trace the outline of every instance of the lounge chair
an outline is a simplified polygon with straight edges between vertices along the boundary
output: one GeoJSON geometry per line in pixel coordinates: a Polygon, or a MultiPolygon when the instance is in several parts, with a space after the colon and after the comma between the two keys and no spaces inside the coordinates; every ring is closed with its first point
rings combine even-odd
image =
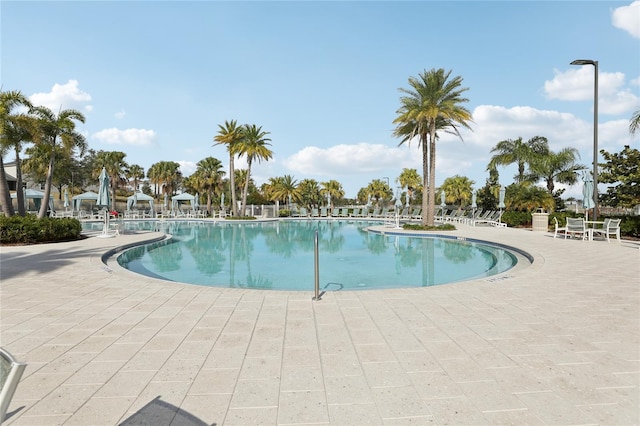
{"type": "Polygon", "coordinates": [[[422,218],[422,213],[421,215],[422,209],[420,208],[414,208],[412,213],[411,214],[410,218],[413,220],[421,220],[422,218]]]}
{"type": "Polygon", "coordinates": [[[369,217],[375,218],[380,216],[381,209],[379,207],[375,207],[373,211],[369,214],[369,217]]]}
{"type": "Polygon", "coordinates": [[[569,236],[573,237],[580,236],[584,240],[587,236],[587,231],[585,222],[583,218],[573,218],[567,217],[567,224],[565,234],[565,240],[569,236]]]}
{"type": "Polygon", "coordinates": [[[611,235],[615,236],[618,242],[620,242],[620,227],[621,219],[604,219],[604,224],[603,222],[602,228],[594,228],[589,230],[590,234],[590,239],[593,239],[594,234],[599,234],[606,238],[607,242],[610,242],[610,237],[611,235]]]}
{"type": "Polygon", "coordinates": [[[554,232],[554,237],[552,238],[556,238],[558,234],[558,232],[561,232],[566,233],[567,229],[567,227],[566,226],[562,227],[559,226],[559,223],[556,217],[554,217],[554,225],[555,229],[554,232]]]}
{"type": "Polygon", "coordinates": [[[316,208],[312,208],[311,211],[311,217],[316,218],[320,217],[319,216],[319,210],[316,208]]]}
{"type": "Polygon", "coordinates": [[[349,208],[341,208],[340,213],[340,217],[349,217],[349,208]]]}
{"type": "Polygon", "coordinates": [[[358,217],[360,213],[360,208],[357,207],[353,209],[353,210],[349,216],[352,217],[358,217]]]}
{"type": "Polygon", "coordinates": [[[6,413],[25,368],[27,364],[16,361],[10,353],[0,347],[0,425],[4,421],[6,413]]]}
{"type": "Polygon", "coordinates": [[[331,214],[332,217],[338,217],[340,214],[340,209],[338,208],[333,208],[331,214]]]}
{"type": "Polygon", "coordinates": [[[322,217],[326,218],[328,215],[328,209],[326,207],[322,207],[320,210],[320,217],[322,217]]]}
{"type": "Polygon", "coordinates": [[[301,207],[299,210],[299,217],[308,217],[309,215],[306,208],[305,207],[301,207]]]}

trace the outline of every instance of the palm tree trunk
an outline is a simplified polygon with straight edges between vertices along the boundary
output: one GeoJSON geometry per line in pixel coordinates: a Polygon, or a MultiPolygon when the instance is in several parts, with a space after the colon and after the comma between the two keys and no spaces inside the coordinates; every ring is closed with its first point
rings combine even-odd
{"type": "Polygon", "coordinates": [[[2,157],[0,154],[0,201],[2,205],[2,210],[6,216],[13,216],[15,213],[13,208],[12,201],[10,195],[10,191],[6,177],[6,173],[2,157]]]}
{"type": "Polygon", "coordinates": [[[246,210],[246,202],[249,184],[250,179],[251,163],[251,159],[248,159],[247,165],[248,163],[247,174],[246,179],[244,185],[242,197],[242,210],[241,212],[244,217],[246,210]]]}
{"type": "Polygon", "coordinates": [[[430,139],[430,159],[429,157],[430,165],[430,181],[429,183],[430,187],[428,195],[428,201],[427,222],[429,226],[434,226],[435,206],[435,168],[436,152],[435,131],[430,139]]]}
{"type": "Polygon", "coordinates": [[[236,198],[235,187],[235,180],[234,159],[234,155],[232,152],[230,155],[230,181],[231,203],[231,208],[232,216],[237,216],[236,198]]]}
{"type": "Polygon", "coordinates": [[[422,225],[424,226],[428,225],[428,211],[429,207],[428,200],[428,194],[430,190],[430,186],[429,161],[429,155],[426,135],[421,135],[422,144],[423,166],[423,187],[422,208],[423,212],[422,221],[422,225]]]}
{"type": "Polygon", "coordinates": [[[46,215],[49,204],[54,169],[55,149],[55,142],[51,147],[51,151],[48,170],[46,177],[45,184],[44,194],[40,209],[38,215],[38,219],[43,219],[46,215]]]}
{"type": "Polygon", "coordinates": [[[19,151],[17,148],[16,151],[16,197],[18,205],[18,215],[22,216],[24,217],[26,213],[25,208],[25,195],[22,190],[18,191],[18,189],[22,189],[22,183],[21,160],[19,155],[19,151]]]}

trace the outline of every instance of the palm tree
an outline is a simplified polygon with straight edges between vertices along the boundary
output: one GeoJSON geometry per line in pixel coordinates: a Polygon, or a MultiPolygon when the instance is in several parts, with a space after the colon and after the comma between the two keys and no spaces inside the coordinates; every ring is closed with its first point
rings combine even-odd
{"type": "Polygon", "coordinates": [[[524,143],[521,137],[514,140],[510,139],[504,140],[498,143],[491,151],[494,155],[491,159],[487,168],[495,168],[498,166],[504,166],[516,163],[518,167],[518,173],[514,178],[516,182],[523,182],[526,180],[525,171],[525,166],[530,164],[542,156],[547,155],[549,151],[547,139],[540,136],[535,136],[524,143]]]}
{"type": "Polygon", "coordinates": [[[409,77],[410,89],[399,88],[404,95],[400,98],[401,106],[397,111],[398,116],[393,123],[397,125],[393,136],[401,138],[400,144],[409,143],[417,137],[422,149],[423,171],[423,225],[433,226],[435,213],[435,178],[436,144],[439,130],[454,134],[462,139],[457,127],[458,125],[470,129],[469,123],[472,119],[471,113],[461,105],[469,100],[461,95],[469,89],[462,87],[462,78],[457,76],[450,79],[451,72],[443,69],[433,69],[429,71],[424,71],[417,77],[409,77]]]}
{"type": "Polygon", "coordinates": [[[629,127],[629,131],[631,135],[635,135],[640,129],[640,109],[634,112],[630,121],[629,127]]]}
{"type": "Polygon", "coordinates": [[[410,204],[414,191],[421,189],[422,179],[418,173],[416,169],[403,168],[401,173],[395,181],[402,187],[407,189],[407,196],[410,204]]]}
{"type": "Polygon", "coordinates": [[[225,173],[221,161],[214,157],[208,157],[197,162],[197,171],[191,176],[195,176],[199,190],[207,194],[207,212],[211,213],[213,195],[221,195],[223,188],[223,177],[225,173]]]}
{"type": "Polygon", "coordinates": [[[580,157],[577,149],[573,148],[565,148],[557,153],[550,151],[545,155],[534,159],[530,164],[529,171],[526,177],[527,181],[536,182],[542,178],[546,183],[547,191],[552,195],[555,188],[554,182],[572,185],[578,181],[578,172],[585,169],[585,166],[576,163],[576,159],[580,157]]]}
{"type": "Polygon", "coordinates": [[[233,216],[237,215],[236,193],[234,159],[237,152],[237,144],[243,137],[243,126],[238,126],[236,120],[232,120],[230,121],[225,121],[224,125],[218,125],[219,129],[218,134],[214,137],[215,145],[223,144],[227,146],[230,158],[229,163],[229,173],[231,197],[231,211],[233,216]]]}
{"type": "Polygon", "coordinates": [[[138,184],[139,180],[145,178],[145,172],[143,167],[139,165],[135,164],[130,166],[125,170],[125,174],[129,182],[133,181],[134,192],[138,191],[138,184]]]}
{"type": "Polygon", "coordinates": [[[49,153],[49,161],[48,170],[45,182],[44,199],[37,217],[41,219],[46,216],[51,192],[55,163],[56,148],[61,147],[64,153],[69,156],[72,156],[75,149],[79,150],[81,155],[85,152],[87,145],[84,136],[75,130],[76,124],[76,120],[84,124],[85,118],[81,112],[73,109],[62,110],[56,115],[48,108],[44,106],[39,106],[31,109],[37,118],[37,127],[32,135],[35,143],[46,147],[49,153]]]}
{"type": "Polygon", "coordinates": [[[254,161],[268,160],[272,158],[273,152],[268,148],[270,139],[266,137],[270,132],[263,131],[261,126],[244,124],[243,129],[243,136],[237,144],[237,152],[239,156],[246,156],[247,162],[247,175],[244,184],[244,188],[242,192],[242,205],[241,212],[245,212],[246,202],[249,186],[249,182],[251,174],[251,168],[254,161]]]}
{"type": "Polygon", "coordinates": [[[439,190],[444,190],[446,195],[446,202],[452,204],[458,204],[460,209],[471,203],[472,192],[472,188],[475,182],[464,176],[455,175],[446,179],[445,180],[439,190]]]}
{"type": "MultiPolygon", "coordinates": [[[[4,92],[0,92],[0,201],[3,211],[6,216],[13,216],[14,212],[4,166],[3,157],[12,146],[15,150],[16,154],[16,189],[22,188],[21,178],[19,152],[23,141],[30,139],[24,132],[24,121],[23,114],[18,114],[12,113],[13,109],[21,106],[31,108],[31,105],[27,98],[19,91],[8,91],[4,92]]],[[[24,201],[22,191],[16,191],[20,215],[24,215],[24,201]]]]}
{"type": "Polygon", "coordinates": [[[128,165],[124,159],[127,155],[123,152],[117,151],[99,151],[96,156],[96,160],[94,163],[93,177],[97,178],[104,167],[110,179],[111,193],[111,210],[116,210],[115,206],[116,202],[116,190],[118,187],[120,182],[126,180],[124,177],[128,168],[128,165]]]}
{"type": "Polygon", "coordinates": [[[386,200],[387,198],[391,199],[393,192],[389,186],[386,181],[379,179],[373,179],[368,185],[366,189],[366,194],[372,198],[376,200],[376,204],[380,207],[380,200],[386,200]]]}
{"type": "Polygon", "coordinates": [[[310,209],[315,206],[319,206],[322,202],[323,198],[320,192],[320,187],[317,181],[313,179],[303,179],[298,186],[298,191],[299,189],[302,205],[310,209]]]}
{"type": "Polygon", "coordinates": [[[162,162],[155,163],[149,168],[147,176],[157,187],[162,189],[161,193],[168,196],[172,195],[174,193],[182,179],[182,174],[180,171],[180,163],[169,161],[160,161],[162,162]]]}
{"type": "Polygon", "coordinates": [[[333,208],[334,204],[334,200],[342,199],[344,197],[345,193],[341,184],[341,183],[336,180],[328,180],[330,181],[320,183],[322,184],[321,194],[325,197],[329,196],[331,200],[331,206],[328,208],[333,208]]]}

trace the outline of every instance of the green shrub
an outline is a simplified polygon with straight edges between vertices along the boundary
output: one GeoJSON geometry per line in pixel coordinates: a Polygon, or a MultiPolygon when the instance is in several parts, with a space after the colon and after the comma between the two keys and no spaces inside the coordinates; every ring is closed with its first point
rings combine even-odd
{"type": "Polygon", "coordinates": [[[12,217],[0,216],[0,244],[32,244],[75,240],[80,238],[82,229],[79,220],[72,218],[50,218],[38,219],[36,215],[28,215],[23,217],[17,215],[12,217]]]}
{"type": "Polygon", "coordinates": [[[290,217],[291,215],[291,211],[288,209],[283,209],[279,211],[279,217],[290,217]]]}
{"type": "Polygon", "coordinates": [[[505,223],[510,227],[518,227],[531,226],[532,220],[531,212],[525,211],[508,211],[504,211],[500,220],[505,223]]]}
{"type": "Polygon", "coordinates": [[[253,216],[229,216],[225,218],[227,219],[225,220],[254,220],[257,218],[253,216]]]}
{"type": "Polygon", "coordinates": [[[448,223],[443,225],[433,226],[424,226],[420,224],[403,224],[402,228],[406,230],[411,230],[434,231],[446,231],[457,230],[453,224],[448,223]]]}

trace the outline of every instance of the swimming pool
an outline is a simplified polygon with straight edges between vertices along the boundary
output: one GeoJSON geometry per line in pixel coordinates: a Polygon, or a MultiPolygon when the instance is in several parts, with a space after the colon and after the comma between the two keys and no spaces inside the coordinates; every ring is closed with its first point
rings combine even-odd
{"type": "Polygon", "coordinates": [[[185,283],[210,286],[287,290],[314,290],[314,235],[318,230],[320,287],[324,290],[348,290],[417,287],[438,285],[486,277],[507,271],[518,263],[518,255],[504,248],[476,241],[460,240],[446,236],[432,237],[391,235],[369,232],[366,227],[381,224],[361,221],[324,220],[305,220],[241,223],[195,221],[125,222],[123,226],[140,229],[159,230],[172,235],[171,239],[132,248],[123,252],[116,258],[119,265],[131,271],[152,277],[185,283]]]}

